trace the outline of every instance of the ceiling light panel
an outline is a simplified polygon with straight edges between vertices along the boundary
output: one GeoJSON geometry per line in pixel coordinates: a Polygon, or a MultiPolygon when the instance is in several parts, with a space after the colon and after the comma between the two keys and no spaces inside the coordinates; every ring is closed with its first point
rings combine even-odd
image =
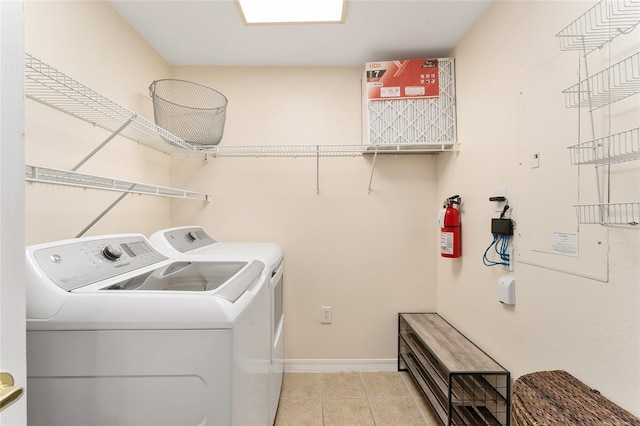
{"type": "Polygon", "coordinates": [[[345,4],[345,0],[236,0],[242,17],[245,24],[266,24],[289,23],[339,23],[344,22],[345,4]]]}

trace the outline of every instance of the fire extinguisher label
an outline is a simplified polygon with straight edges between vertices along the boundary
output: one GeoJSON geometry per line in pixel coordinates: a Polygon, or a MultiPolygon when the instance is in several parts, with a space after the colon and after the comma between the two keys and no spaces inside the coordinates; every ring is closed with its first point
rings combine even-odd
{"type": "Polygon", "coordinates": [[[441,232],[441,254],[445,254],[452,255],[454,254],[454,232],[441,232]]]}

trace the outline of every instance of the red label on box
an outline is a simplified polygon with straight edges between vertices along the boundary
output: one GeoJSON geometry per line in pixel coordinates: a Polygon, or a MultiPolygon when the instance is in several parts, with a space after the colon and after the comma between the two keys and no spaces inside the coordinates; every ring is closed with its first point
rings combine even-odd
{"type": "Polygon", "coordinates": [[[366,63],[366,76],[367,100],[374,100],[439,97],[438,59],[430,59],[417,59],[366,63]]]}

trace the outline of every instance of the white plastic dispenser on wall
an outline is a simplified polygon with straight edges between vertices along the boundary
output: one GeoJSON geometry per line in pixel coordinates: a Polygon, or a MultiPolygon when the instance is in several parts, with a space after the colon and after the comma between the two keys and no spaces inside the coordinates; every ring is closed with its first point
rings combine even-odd
{"type": "Polygon", "coordinates": [[[511,276],[504,276],[499,278],[498,283],[498,298],[501,303],[511,305],[515,305],[515,278],[511,276]]]}

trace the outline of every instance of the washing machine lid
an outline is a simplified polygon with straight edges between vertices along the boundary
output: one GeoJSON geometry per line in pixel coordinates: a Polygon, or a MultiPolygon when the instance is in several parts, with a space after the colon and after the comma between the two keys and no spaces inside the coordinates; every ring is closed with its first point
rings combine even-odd
{"type": "Polygon", "coordinates": [[[211,292],[234,303],[255,280],[265,267],[263,263],[256,261],[204,261],[200,262],[182,261],[176,261],[106,286],[100,284],[87,286],[74,290],[74,292],[101,291],[123,291],[132,292],[145,291],[168,292],[211,292]]]}
{"type": "Polygon", "coordinates": [[[204,261],[169,259],[156,251],[144,236],[136,233],[102,237],[88,237],[26,247],[27,330],[163,329],[203,329],[230,328],[252,302],[254,296],[266,286],[266,269],[262,262],[249,259],[216,261],[209,259],[204,261]]]}
{"type": "Polygon", "coordinates": [[[152,234],[149,239],[155,249],[167,256],[177,258],[189,257],[195,259],[202,260],[208,257],[219,260],[230,259],[256,259],[264,263],[273,272],[283,260],[283,253],[280,245],[273,243],[249,242],[223,242],[217,241],[207,234],[203,228],[198,226],[186,226],[166,229],[152,234]]]}

